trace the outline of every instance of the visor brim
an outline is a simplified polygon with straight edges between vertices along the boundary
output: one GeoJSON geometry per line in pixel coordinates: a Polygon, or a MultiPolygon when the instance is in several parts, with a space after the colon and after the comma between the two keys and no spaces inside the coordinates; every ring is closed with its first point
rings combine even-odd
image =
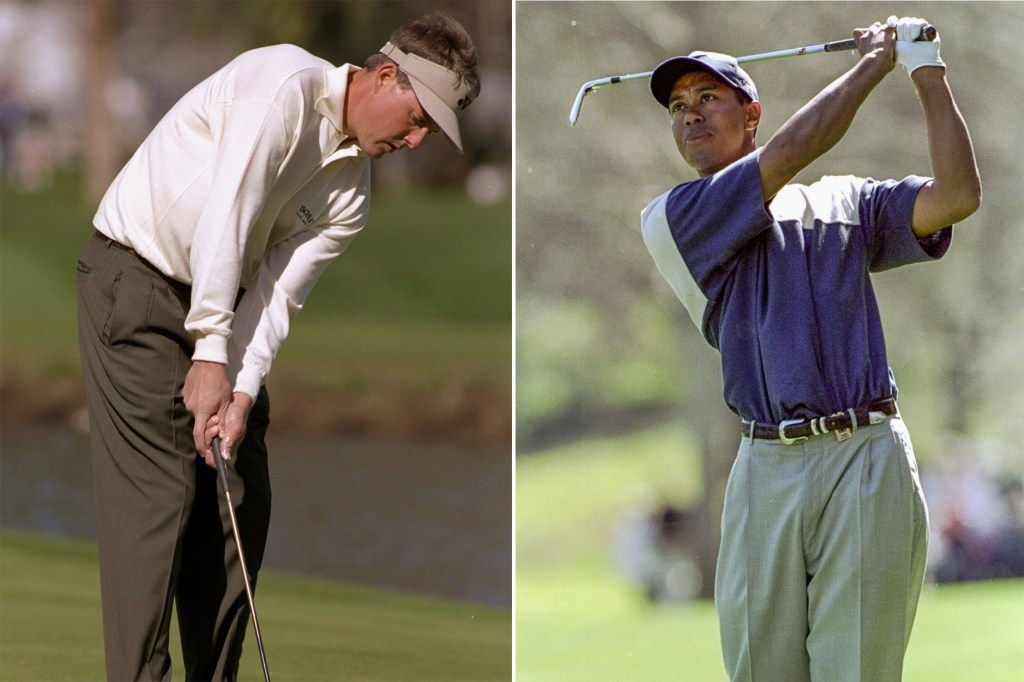
{"type": "Polygon", "coordinates": [[[425,113],[431,118],[461,154],[463,150],[460,130],[457,117],[449,106],[427,86],[412,75],[407,73],[414,92],[425,113]]]}

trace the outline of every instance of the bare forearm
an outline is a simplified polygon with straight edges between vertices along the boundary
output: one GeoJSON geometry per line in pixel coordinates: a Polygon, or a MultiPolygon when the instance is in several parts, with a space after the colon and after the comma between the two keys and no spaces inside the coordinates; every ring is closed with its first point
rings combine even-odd
{"type": "Polygon", "coordinates": [[[933,178],[932,182],[922,190],[915,207],[912,225],[916,234],[924,236],[953,223],[960,221],[972,214],[980,205],[982,191],[972,143],[967,127],[957,107],[945,77],[944,68],[920,68],[912,76],[924,110],[933,178]]]}
{"type": "Polygon", "coordinates": [[[892,68],[891,63],[882,63],[886,55],[870,54],[863,57],[856,66],[828,86],[786,122],[764,147],[760,158],[762,182],[765,199],[769,199],[801,170],[837,144],[849,128],[857,112],[870,93],[892,68]]]}

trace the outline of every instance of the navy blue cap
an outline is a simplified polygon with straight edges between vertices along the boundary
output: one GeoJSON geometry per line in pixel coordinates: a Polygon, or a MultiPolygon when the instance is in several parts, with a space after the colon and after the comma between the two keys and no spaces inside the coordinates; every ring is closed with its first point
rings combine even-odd
{"type": "Polygon", "coordinates": [[[668,59],[655,68],[650,79],[651,92],[657,101],[666,108],[673,88],[680,77],[687,73],[700,70],[714,74],[732,87],[743,93],[753,101],[759,101],[755,84],[747,73],[741,69],[736,59],[731,56],[714,52],[694,51],[685,57],[680,56],[668,59]]]}

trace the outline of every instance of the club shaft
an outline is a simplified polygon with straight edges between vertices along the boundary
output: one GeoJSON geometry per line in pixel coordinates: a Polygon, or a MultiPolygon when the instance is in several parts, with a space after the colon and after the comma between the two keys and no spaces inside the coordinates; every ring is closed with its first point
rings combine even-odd
{"type": "MultiPolygon", "coordinates": [[[[780,50],[735,58],[738,63],[747,63],[800,55],[856,49],[855,40],[850,39],[809,46],[780,50]]],[[[648,78],[653,74],[653,70],[644,72],[608,77],[589,81],[582,86],[573,104],[570,114],[570,124],[574,126],[578,119],[584,97],[591,92],[602,86],[632,80],[648,78]]]]}
{"type": "Polygon", "coordinates": [[[245,589],[260,657],[265,682],[271,682],[256,610],[250,577],[245,559],[239,528],[229,487],[226,463],[221,454],[219,438],[215,438],[212,443],[218,472],[225,495],[237,551],[245,585],[245,589]]]}
{"type": "MultiPolygon", "coordinates": [[[[751,55],[736,58],[737,63],[747,63],[787,57],[828,52],[848,51],[856,49],[856,41],[852,39],[846,39],[814,45],[787,49],[751,55]]],[[[645,72],[603,78],[589,81],[582,86],[577,95],[572,106],[569,117],[570,125],[574,125],[578,119],[583,101],[586,95],[602,86],[632,80],[648,78],[653,74],[653,70],[645,72]]],[[[926,26],[923,32],[924,40],[934,40],[937,34],[934,27],[926,26]]]]}
{"type": "Polygon", "coordinates": [[[824,52],[847,51],[856,49],[856,42],[852,39],[848,39],[815,45],[781,50],[736,58],[738,63],[742,63],[762,61],[779,58],[824,52]]]}

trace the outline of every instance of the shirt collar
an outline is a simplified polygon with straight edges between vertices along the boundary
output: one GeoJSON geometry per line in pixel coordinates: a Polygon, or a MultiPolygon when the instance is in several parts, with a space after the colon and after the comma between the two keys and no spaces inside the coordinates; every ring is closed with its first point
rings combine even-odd
{"type": "Polygon", "coordinates": [[[344,105],[347,89],[349,74],[355,68],[350,63],[326,71],[325,93],[315,102],[314,108],[325,120],[330,126],[322,126],[321,139],[324,159],[338,152],[345,152],[345,155],[365,155],[364,151],[354,142],[345,145],[344,149],[339,149],[339,145],[345,139],[344,128],[344,105]]]}

